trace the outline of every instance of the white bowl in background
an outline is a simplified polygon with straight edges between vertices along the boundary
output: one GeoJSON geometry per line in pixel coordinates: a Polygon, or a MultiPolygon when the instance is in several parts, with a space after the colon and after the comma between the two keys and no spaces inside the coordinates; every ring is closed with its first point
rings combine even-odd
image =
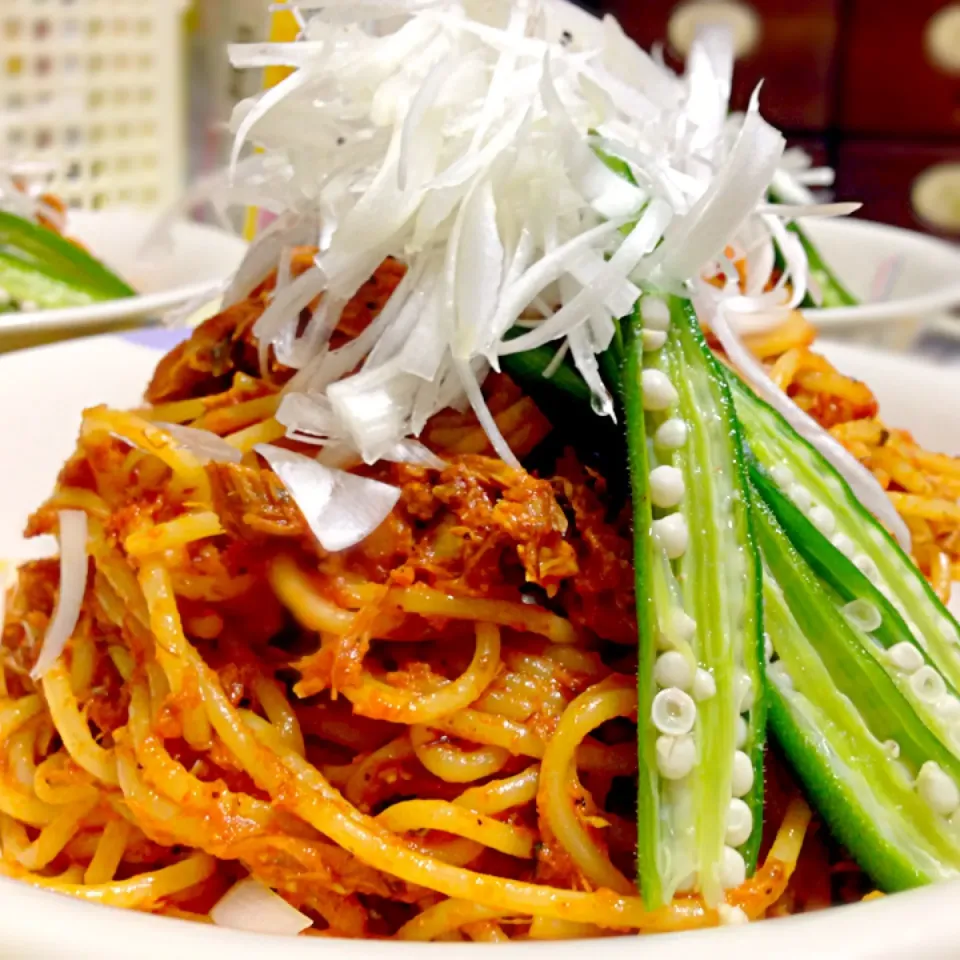
{"type": "Polygon", "coordinates": [[[805,315],[827,334],[847,337],[889,348],[905,348],[923,327],[934,327],[942,332],[952,332],[960,340],[960,319],[950,319],[950,308],[960,306],[960,246],[912,231],[859,219],[845,218],[824,220],[803,220],[803,227],[818,248],[826,264],[862,303],[854,307],[807,310],[805,315]],[[891,283],[883,300],[870,302],[871,293],[879,271],[892,270],[891,283]]]}
{"type": "Polygon", "coordinates": [[[0,315],[0,351],[11,341],[56,331],[98,329],[108,325],[155,319],[185,303],[206,296],[215,297],[222,283],[234,273],[245,252],[246,244],[236,236],[218,228],[186,221],[177,222],[172,229],[170,249],[159,249],[146,256],[140,255],[141,245],[156,221],[156,214],[132,209],[112,208],[104,211],[71,211],[68,216],[67,234],[80,242],[139,292],[137,296],[70,308],[0,315]]]}

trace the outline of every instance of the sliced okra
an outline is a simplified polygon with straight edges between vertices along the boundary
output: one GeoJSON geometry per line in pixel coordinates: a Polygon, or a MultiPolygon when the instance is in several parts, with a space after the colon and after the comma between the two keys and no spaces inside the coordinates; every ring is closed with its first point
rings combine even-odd
{"type": "Polygon", "coordinates": [[[725,376],[707,348],[689,303],[647,294],[625,326],[625,362],[622,374],[633,501],[638,617],[640,639],[638,679],[639,821],[638,864],[643,897],[653,907],[670,901],[676,892],[698,891],[713,904],[754,870],[761,832],[765,717],[759,563],[751,529],[741,438],[725,376]]]}
{"type": "MultiPolygon", "coordinates": [[[[797,546],[848,604],[863,599],[877,608],[890,633],[873,631],[874,637],[899,637],[887,650],[894,663],[902,660],[903,668],[911,673],[932,666],[945,680],[940,721],[949,725],[953,736],[960,742],[960,702],[952,694],[960,688],[960,626],[938,598],[911,558],[907,556],[883,526],[864,508],[841,475],[780,416],[733,376],[729,378],[747,444],[769,480],[810,522],[830,543],[829,549],[814,537],[798,536],[797,546]],[[848,571],[852,564],[876,590],[869,591],[848,571]],[[901,642],[911,642],[923,652],[922,662],[901,642]]],[[[930,673],[924,671],[917,685],[930,673]]]]}
{"type": "Polygon", "coordinates": [[[827,824],[882,889],[893,891],[956,876],[960,868],[960,790],[960,763],[931,728],[924,713],[880,663],[856,621],[838,614],[836,594],[798,551],[759,492],[755,492],[753,517],[764,564],[764,623],[773,648],[767,670],[771,727],[827,824]]]}

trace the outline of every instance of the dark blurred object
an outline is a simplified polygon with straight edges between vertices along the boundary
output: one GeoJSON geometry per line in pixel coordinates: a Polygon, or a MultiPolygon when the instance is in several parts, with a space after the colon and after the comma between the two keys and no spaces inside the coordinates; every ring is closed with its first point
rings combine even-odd
{"type": "Polygon", "coordinates": [[[764,80],[762,100],[764,115],[776,125],[787,131],[821,131],[831,122],[834,63],[839,21],[837,0],[762,0],[756,3],[678,2],[674,0],[610,0],[605,7],[619,19],[625,30],[646,49],[667,39],[665,51],[671,65],[679,69],[687,49],[677,50],[677,39],[690,37],[694,21],[726,15],[722,8],[743,11],[734,15],[747,31],[756,31],[752,49],[738,60],[734,79],[733,108],[745,109],[755,85],[764,80]]]}
{"type": "Polygon", "coordinates": [[[837,168],[837,196],[864,201],[862,216],[960,240],[960,3],[955,0],[607,0],[603,5],[644,48],[663,41],[667,61],[679,68],[697,23],[719,21],[732,24],[739,43],[732,107],[743,110],[757,82],[765,80],[761,101],[764,115],[786,132],[792,143],[815,148],[816,158],[837,168]]]}
{"type": "Polygon", "coordinates": [[[960,137],[960,3],[934,0],[848,0],[849,20],[844,36],[843,53],[842,126],[851,133],[884,135],[893,134],[960,137]]]}
{"type": "Polygon", "coordinates": [[[863,203],[866,215],[871,219],[920,229],[950,237],[960,238],[960,142],[927,143],[881,142],[870,140],[845,140],[839,144],[837,195],[857,199],[863,203]]]}

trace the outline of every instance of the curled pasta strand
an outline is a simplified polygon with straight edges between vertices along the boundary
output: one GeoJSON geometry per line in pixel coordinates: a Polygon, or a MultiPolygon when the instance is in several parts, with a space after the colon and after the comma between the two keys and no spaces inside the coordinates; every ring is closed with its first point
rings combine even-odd
{"type": "Polygon", "coordinates": [[[275,822],[274,812],[270,805],[241,793],[235,793],[217,784],[206,783],[193,776],[178,762],[173,759],[151,729],[149,696],[143,684],[135,684],[131,692],[130,713],[130,726],[136,757],[143,770],[145,781],[182,808],[182,814],[194,807],[202,810],[208,819],[215,813],[221,818],[222,827],[214,832],[221,845],[248,835],[259,833],[275,822]]]}
{"type": "Polygon", "coordinates": [[[42,712],[44,705],[39,695],[31,694],[15,700],[0,701],[0,747],[24,725],[42,712]]]}
{"type": "Polygon", "coordinates": [[[85,696],[92,685],[96,664],[97,651],[92,638],[84,627],[85,621],[81,621],[81,625],[71,640],[70,677],[72,691],[76,697],[81,698],[85,696]]]}
{"type": "Polygon", "coordinates": [[[496,675],[500,665],[500,632],[496,625],[479,622],[476,626],[476,648],[471,664],[460,677],[429,693],[410,692],[399,690],[365,674],[359,686],[345,687],[341,692],[353,705],[357,713],[396,723],[425,724],[463,709],[479,697],[496,675]]]}
{"type": "Polygon", "coordinates": [[[86,411],[80,432],[83,439],[99,433],[105,433],[124,440],[139,450],[156,457],[172,471],[177,485],[193,499],[210,502],[210,486],[204,467],[195,454],[178,443],[168,431],[134,414],[99,407],[86,411]]]}
{"type": "Polygon", "coordinates": [[[406,833],[418,830],[437,830],[468,838],[502,853],[528,860],[533,852],[534,837],[529,830],[499,821],[440,800],[411,800],[398,803],[388,808],[377,817],[377,823],[396,833],[406,833]]]}
{"type": "Polygon", "coordinates": [[[494,815],[533,802],[536,798],[539,779],[539,765],[533,765],[515,776],[468,789],[452,802],[457,805],[479,813],[494,815]]]}
{"type": "MultiPolygon", "coordinates": [[[[385,608],[392,606],[407,614],[447,619],[473,621],[540,635],[558,644],[574,644],[580,639],[577,629],[567,620],[539,606],[504,600],[454,596],[421,584],[412,587],[390,589],[382,599],[379,586],[345,584],[340,587],[346,594],[352,594],[358,607],[381,598],[385,608]]],[[[346,635],[353,627],[356,615],[323,598],[316,585],[294,559],[281,555],[271,563],[270,580],[278,596],[303,626],[316,630],[346,635]]]]}
{"type": "Polygon", "coordinates": [[[397,939],[422,942],[435,940],[443,935],[477,923],[519,915],[508,910],[501,910],[484,906],[476,902],[463,899],[448,899],[426,909],[402,926],[397,934],[397,939]]]}
{"type": "Polygon", "coordinates": [[[19,854],[17,858],[22,866],[29,870],[38,871],[48,866],[62,851],[79,829],[83,820],[98,803],[98,798],[94,797],[85,801],[63,809],[53,821],[44,827],[33,843],[19,854]]]}
{"type": "MultiPolygon", "coordinates": [[[[69,895],[88,902],[131,909],[146,909],[163,899],[182,893],[204,882],[214,874],[217,864],[214,858],[202,853],[196,853],[178,863],[150,872],[137,875],[126,880],[93,885],[89,885],[62,877],[58,878],[49,878],[25,871],[0,866],[0,871],[38,888],[69,895]]],[[[82,868],[78,868],[71,874],[83,878],[82,868]]]]}
{"type": "Polygon", "coordinates": [[[502,927],[494,920],[488,920],[465,924],[461,927],[463,931],[473,942],[498,943],[509,943],[509,938],[503,931],[502,927]]]}
{"type": "Polygon", "coordinates": [[[8,747],[8,765],[18,784],[19,788],[32,793],[33,791],[36,771],[35,754],[38,730],[36,720],[18,730],[9,740],[8,747]]]}
{"type": "Polygon", "coordinates": [[[499,773],[510,762],[511,756],[507,750],[499,747],[482,746],[469,750],[438,740],[435,733],[428,727],[416,726],[410,728],[410,738],[419,762],[430,772],[447,783],[471,783],[499,773]]]}
{"type": "Polygon", "coordinates": [[[253,690],[268,719],[282,740],[288,747],[301,756],[305,756],[306,750],[303,736],[298,719],[279,683],[262,675],[254,681],[253,690]]]}
{"type": "MultiPolygon", "coordinates": [[[[448,717],[440,718],[431,725],[442,732],[476,744],[501,747],[514,756],[524,756],[536,759],[542,758],[546,747],[545,739],[531,727],[500,716],[473,709],[466,709],[448,717]]],[[[577,767],[584,770],[600,770],[617,775],[629,775],[636,772],[637,760],[635,744],[607,745],[592,741],[582,742],[577,752],[577,767]]]]}
{"type": "Polygon", "coordinates": [[[364,805],[366,793],[372,783],[380,777],[383,770],[391,766],[395,766],[414,757],[414,749],[407,735],[403,735],[371,753],[359,763],[347,780],[344,789],[344,795],[348,801],[358,807],[364,805]]]}
{"type": "Polygon", "coordinates": [[[527,935],[530,940],[566,940],[598,937],[611,934],[610,932],[592,924],[576,923],[559,919],[542,917],[537,916],[532,919],[527,935]]]}
{"type": "Polygon", "coordinates": [[[4,780],[0,780],[0,813],[30,826],[42,828],[54,820],[60,811],[58,807],[45,803],[34,796],[17,789],[4,780]]]}
{"type": "Polygon", "coordinates": [[[94,741],[86,720],[80,710],[72,690],[68,673],[61,659],[52,666],[44,676],[42,682],[44,693],[51,715],[65,747],[75,762],[97,779],[108,785],[117,785],[116,761],[113,752],[102,747],[94,741]]]}
{"type": "Polygon", "coordinates": [[[88,885],[98,885],[112,882],[123,859],[131,834],[130,825],[123,819],[117,818],[109,821],[104,828],[98,841],[95,852],[83,876],[83,882],[88,885]]]}
{"type": "Polygon", "coordinates": [[[537,802],[538,809],[555,837],[582,873],[592,884],[626,894],[634,893],[635,887],[611,862],[606,852],[594,841],[578,815],[573,801],[585,791],[577,777],[575,759],[577,747],[590,732],[612,719],[636,713],[637,695],[634,687],[610,687],[610,681],[605,681],[577,697],[562,717],[559,726],[546,748],[541,765],[537,802]]]}
{"type": "Polygon", "coordinates": [[[146,527],[129,534],[124,541],[124,548],[130,556],[138,557],[182,548],[192,543],[220,535],[224,532],[218,514],[208,511],[197,513],[185,514],[171,521],[146,527]]]}
{"type": "Polygon", "coordinates": [[[33,782],[33,790],[38,799],[46,803],[57,806],[77,804],[98,795],[96,787],[89,782],[87,773],[71,763],[73,762],[61,751],[48,757],[36,767],[33,782]]]}

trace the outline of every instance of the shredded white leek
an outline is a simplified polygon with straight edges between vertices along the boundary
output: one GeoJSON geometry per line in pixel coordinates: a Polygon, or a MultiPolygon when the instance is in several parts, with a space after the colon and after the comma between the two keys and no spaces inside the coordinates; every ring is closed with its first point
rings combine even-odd
{"type": "MultiPolygon", "coordinates": [[[[500,457],[517,462],[484,402],[483,381],[503,355],[550,343],[572,360],[592,392],[596,412],[613,417],[614,407],[596,362],[647,285],[695,296],[713,316],[722,302],[736,364],[736,329],[760,329],[779,322],[812,288],[804,248],[784,224],[799,217],[844,215],[852,205],[819,203],[809,189],[830,184],[831,172],[815,168],[760,116],[758,90],[745,116],[728,116],[733,61],[731,36],[713,26],[698,35],[682,77],[642,51],[609,16],[590,37],[572,45],[548,38],[542,0],[304,0],[278,5],[295,13],[302,30],[297,42],[233,45],[230,56],[237,69],[294,68],[283,83],[240,104],[234,113],[233,183],[217,182],[215,204],[254,203],[279,215],[254,243],[224,299],[236,303],[277,269],[277,291],[255,327],[262,364],[271,357],[295,370],[277,416],[290,438],[321,447],[316,461],[273,448],[262,450],[296,497],[319,539],[329,549],[384,518],[392,493],[377,491],[371,513],[346,532],[319,521],[336,492],[357,508],[355,497],[317,469],[384,458],[440,467],[440,461],[413,439],[440,408],[473,409],[500,457]],[[405,277],[369,328],[345,346],[329,348],[343,309],[389,255],[407,267],[405,277]],[[290,250],[307,243],[319,249],[312,267],[293,280],[289,273],[290,250]],[[736,261],[746,263],[747,289],[741,290],[736,261]],[[785,266],[774,284],[777,247],[785,266]],[[240,160],[248,143],[262,152],[240,160]],[[705,283],[721,275],[722,290],[705,283]],[[308,472],[317,489],[300,483],[308,472]]],[[[863,480],[838,463],[856,485],[863,480]]]]}
{"type": "Polygon", "coordinates": [[[56,663],[76,629],[79,619],[88,576],[87,538],[88,534],[88,522],[86,513],[74,510],[65,510],[58,513],[59,527],[60,560],[59,595],[31,676],[37,681],[56,663]]]}

